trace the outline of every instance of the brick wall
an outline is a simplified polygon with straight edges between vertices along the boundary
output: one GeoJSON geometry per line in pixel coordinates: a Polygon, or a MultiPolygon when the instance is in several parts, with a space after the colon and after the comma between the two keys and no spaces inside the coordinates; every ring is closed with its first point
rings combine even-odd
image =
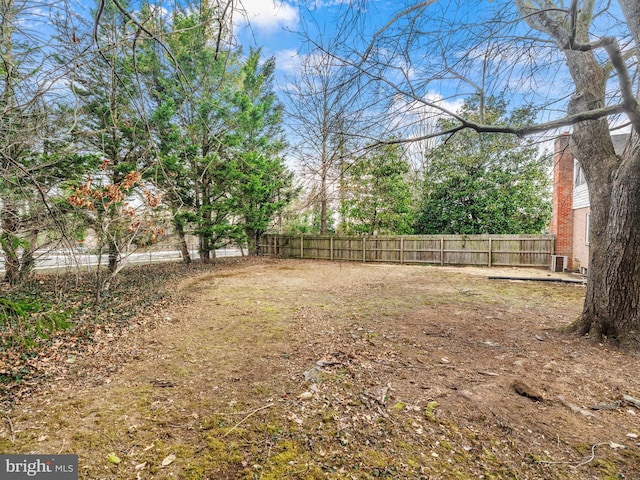
{"type": "Polygon", "coordinates": [[[556,255],[566,255],[568,259],[568,268],[573,270],[573,190],[574,158],[569,148],[570,134],[564,133],[555,140],[554,151],[553,186],[553,211],[550,232],[556,236],[556,255]]]}

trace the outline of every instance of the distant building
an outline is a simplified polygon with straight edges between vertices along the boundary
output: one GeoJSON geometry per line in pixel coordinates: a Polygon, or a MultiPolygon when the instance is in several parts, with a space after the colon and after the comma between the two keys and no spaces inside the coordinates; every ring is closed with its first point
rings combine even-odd
{"type": "MultiPolygon", "coordinates": [[[[584,174],[579,160],[573,154],[570,147],[570,133],[564,133],[555,140],[554,151],[553,190],[553,211],[550,232],[556,236],[555,255],[567,257],[567,263],[563,268],[586,274],[589,266],[590,218],[591,214],[589,194],[584,174]]],[[[628,134],[612,135],[615,151],[621,153],[628,139],[628,134]]]]}

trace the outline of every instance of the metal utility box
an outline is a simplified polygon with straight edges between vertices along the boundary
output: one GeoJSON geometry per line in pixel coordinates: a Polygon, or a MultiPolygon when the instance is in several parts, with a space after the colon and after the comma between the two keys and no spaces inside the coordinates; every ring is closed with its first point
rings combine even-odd
{"type": "Polygon", "coordinates": [[[568,256],[556,255],[551,255],[551,268],[550,268],[552,272],[562,272],[568,268],[568,256]]]}

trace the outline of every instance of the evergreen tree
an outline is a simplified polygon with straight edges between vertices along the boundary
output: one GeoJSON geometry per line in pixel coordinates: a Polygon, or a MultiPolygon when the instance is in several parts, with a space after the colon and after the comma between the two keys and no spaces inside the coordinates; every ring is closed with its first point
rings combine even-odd
{"type": "MultiPolygon", "coordinates": [[[[540,154],[537,146],[514,135],[491,133],[480,133],[470,130],[465,130],[446,140],[429,154],[424,174],[423,196],[421,206],[415,222],[415,233],[432,234],[521,234],[542,232],[549,223],[551,211],[549,176],[550,156],[540,154]]],[[[527,108],[519,108],[507,116],[506,103],[501,98],[489,97],[481,112],[479,99],[474,97],[465,102],[460,115],[473,121],[479,121],[481,114],[488,125],[525,124],[533,121],[533,112],[527,108]]],[[[440,127],[444,130],[450,126],[448,121],[442,121],[440,127]]]]}
{"type": "Polygon", "coordinates": [[[170,25],[161,28],[171,54],[168,58],[157,50],[147,49],[144,59],[153,80],[149,88],[155,104],[152,122],[158,143],[160,161],[153,170],[154,182],[165,191],[164,201],[171,207],[174,227],[181,238],[183,254],[186,261],[190,260],[184,239],[187,232],[198,236],[200,257],[206,264],[215,256],[215,250],[230,242],[241,244],[249,241],[254,252],[259,236],[265,231],[274,215],[291,199],[291,176],[284,164],[282,152],[285,145],[281,129],[282,108],[273,91],[272,84],[275,65],[272,58],[261,64],[259,50],[252,51],[243,59],[240,52],[231,50],[215,40],[224,31],[214,32],[211,26],[216,24],[217,7],[204,2],[200,7],[176,11],[170,25]]]}
{"type": "Polygon", "coordinates": [[[241,69],[242,86],[235,92],[233,115],[237,122],[237,127],[229,142],[235,149],[234,164],[235,169],[233,193],[237,200],[238,212],[242,220],[243,230],[249,245],[249,252],[258,254],[259,237],[266,232],[274,216],[288,204],[295,193],[293,186],[293,175],[286,167],[282,153],[285,147],[284,137],[282,131],[282,106],[278,101],[272,87],[275,59],[269,58],[264,63],[260,62],[260,50],[251,50],[241,69]]]}
{"type": "Polygon", "coordinates": [[[168,58],[155,52],[150,68],[153,72],[153,89],[156,105],[153,122],[158,132],[160,160],[153,172],[154,181],[165,191],[165,200],[172,212],[173,224],[180,238],[185,261],[190,261],[185,239],[187,233],[197,234],[202,262],[208,263],[215,254],[215,249],[238,237],[242,230],[236,223],[234,213],[237,207],[237,200],[230,192],[233,168],[226,144],[235,121],[230,115],[229,108],[238,80],[239,62],[238,53],[223,48],[215,41],[219,33],[212,29],[220,12],[206,1],[197,8],[178,9],[174,12],[170,26],[162,33],[167,39],[167,46],[172,55],[168,58]]]}
{"type": "Polygon", "coordinates": [[[351,165],[345,167],[340,188],[342,189],[341,202],[341,220],[339,231],[346,234],[365,234],[369,235],[380,234],[407,234],[412,233],[413,208],[412,210],[413,196],[409,179],[410,167],[399,146],[389,145],[374,150],[351,165]]]}

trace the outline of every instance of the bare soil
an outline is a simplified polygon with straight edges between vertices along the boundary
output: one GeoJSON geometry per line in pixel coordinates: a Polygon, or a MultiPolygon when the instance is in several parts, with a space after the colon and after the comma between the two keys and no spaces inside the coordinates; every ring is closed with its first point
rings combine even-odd
{"type": "Polygon", "coordinates": [[[81,478],[92,479],[478,479],[640,479],[640,408],[627,400],[640,398],[639,355],[562,332],[580,313],[585,287],[577,284],[487,279],[490,274],[521,277],[566,278],[543,270],[458,268],[259,259],[220,265],[166,286],[180,302],[149,310],[123,330],[96,329],[91,350],[76,351],[65,369],[47,380],[48,388],[33,392],[5,410],[0,431],[0,450],[4,453],[78,453],[81,478]]]}

